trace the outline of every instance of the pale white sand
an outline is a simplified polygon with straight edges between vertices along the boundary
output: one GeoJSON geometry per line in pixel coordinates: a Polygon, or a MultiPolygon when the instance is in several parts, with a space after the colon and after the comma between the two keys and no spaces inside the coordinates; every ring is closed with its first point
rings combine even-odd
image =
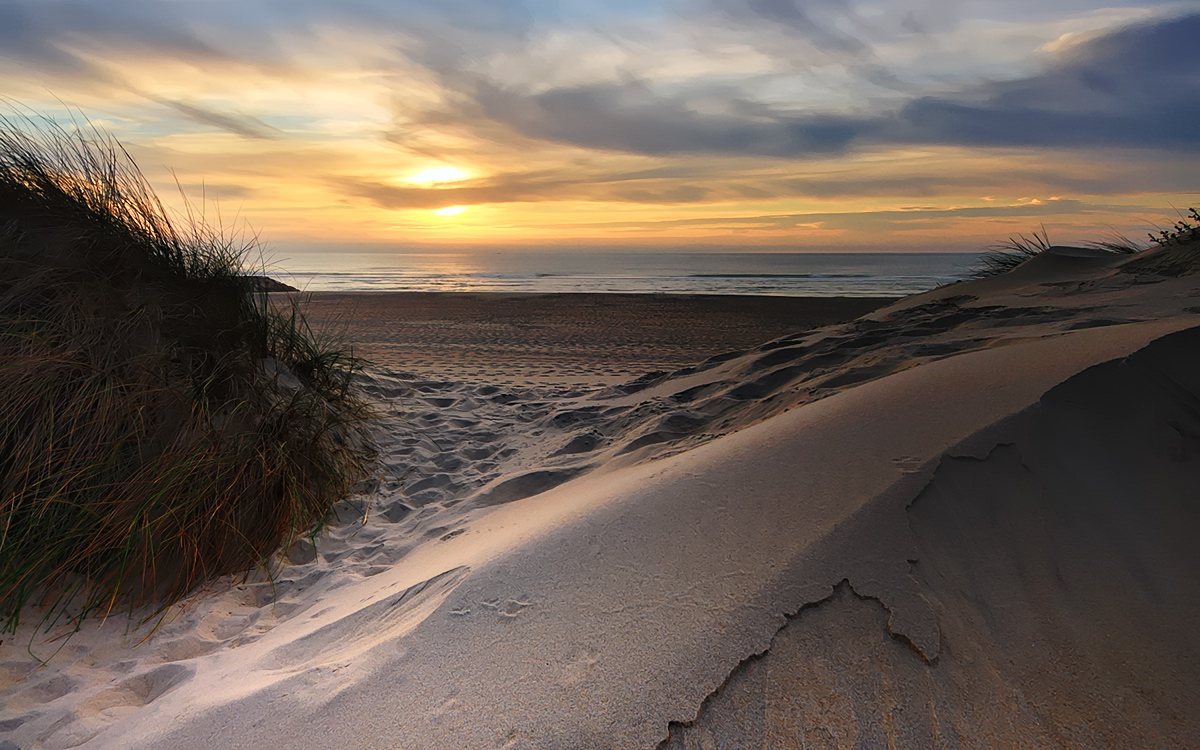
{"type": "Polygon", "coordinates": [[[27,627],[0,647],[0,747],[486,748],[1027,747],[1200,746],[1199,591],[1200,333],[1200,275],[1178,275],[1191,261],[1162,251],[1132,260],[1067,251],[1045,255],[1006,277],[958,285],[900,302],[857,321],[777,339],[756,349],[619,386],[545,383],[521,387],[376,372],[367,387],[400,408],[386,427],[384,467],[375,491],[352,500],[313,551],[301,544],[278,576],[274,604],[267,582],[213,589],[176,608],[153,635],[112,619],[78,633],[40,670],[36,665],[58,647],[27,627]]]}

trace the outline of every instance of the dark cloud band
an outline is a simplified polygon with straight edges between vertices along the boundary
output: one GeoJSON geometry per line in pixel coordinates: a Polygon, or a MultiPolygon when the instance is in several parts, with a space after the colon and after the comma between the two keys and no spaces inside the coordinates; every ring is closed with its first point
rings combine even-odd
{"type": "Polygon", "coordinates": [[[947,144],[981,146],[1121,147],[1194,150],[1200,145],[1200,57],[1193,51],[1200,34],[1200,13],[1122,28],[1079,45],[1040,74],[1018,80],[985,83],[947,95],[915,98],[897,109],[870,114],[772,112],[768,107],[746,108],[731,100],[726,114],[701,114],[687,96],[658,96],[646,82],[582,86],[524,94],[484,81],[473,91],[480,111],[526,137],[592,148],[655,155],[695,153],[799,157],[843,152],[857,145],[912,144],[947,144]]]}

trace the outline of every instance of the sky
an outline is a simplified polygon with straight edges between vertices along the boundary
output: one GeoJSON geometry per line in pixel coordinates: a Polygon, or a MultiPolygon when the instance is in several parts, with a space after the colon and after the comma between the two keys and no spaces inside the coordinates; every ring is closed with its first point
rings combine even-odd
{"type": "Polygon", "coordinates": [[[120,139],[173,210],[183,210],[182,194],[209,222],[255,234],[283,253],[454,248],[631,248],[797,250],[971,250],[1044,225],[1054,242],[1100,239],[1117,231],[1139,239],[1200,199],[1200,2],[1106,4],[1084,0],[915,0],[882,3],[851,0],[552,0],[0,0],[0,93],[9,103],[66,122],[85,117],[120,139]]]}

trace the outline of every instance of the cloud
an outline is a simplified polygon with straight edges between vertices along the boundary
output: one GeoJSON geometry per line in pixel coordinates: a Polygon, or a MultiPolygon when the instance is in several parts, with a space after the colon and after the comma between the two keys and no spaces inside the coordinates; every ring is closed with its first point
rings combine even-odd
{"type": "Polygon", "coordinates": [[[176,183],[179,190],[183,195],[188,196],[196,201],[196,205],[207,209],[209,202],[218,202],[222,200],[248,198],[254,194],[254,189],[245,185],[228,182],[189,181],[176,183]]]}
{"type": "Polygon", "coordinates": [[[185,117],[197,123],[211,126],[249,139],[274,139],[280,137],[281,131],[253,116],[234,113],[223,113],[198,105],[180,101],[160,100],[160,103],[171,108],[185,117]]]}
{"type": "Polygon", "coordinates": [[[373,43],[386,39],[397,54],[409,55],[432,68],[461,66],[463,56],[485,54],[509,48],[531,28],[533,19],[522,0],[442,0],[436,4],[417,0],[358,0],[352,3],[332,3],[315,0],[212,0],[208,2],[164,2],[160,0],[3,0],[0,4],[0,63],[6,59],[45,75],[110,81],[112,66],[132,60],[165,60],[258,67],[278,74],[312,65],[313,44],[329,31],[360,36],[373,43]]]}
{"type": "Polygon", "coordinates": [[[470,205],[535,201],[550,197],[562,199],[572,194],[578,195],[579,186],[577,182],[534,175],[508,175],[486,180],[474,181],[459,187],[426,188],[395,185],[377,181],[352,178],[335,178],[328,180],[334,188],[346,195],[367,199],[379,207],[392,210],[417,209],[437,209],[455,205],[470,205]]]}
{"type": "Polygon", "coordinates": [[[391,210],[443,208],[447,206],[571,200],[661,204],[698,203],[709,197],[711,188],[654,179],[637,179],[618,173],[612,175],[556,172],[504,174],[458,186],[426,188],[391,184],[377,181],[352,178],[335,178],[328,181],[340,192],[349,196],[367,199],[379,207],[391,210]]]}
{"type": "Polygon", "coordinates": [[[143,0],[111,0],[102,4],[83,0],[9,0],[0,5],[0,56],[38,71],[80,78],[93,78],[102,82],[112,82],[113,74],[106,70],[103,61],[112,56],[144,55],[176,59],[207,60],[225,59],[227,56],[202,40],[190,30],[189,25],[178,13],[162,4],[143,0]]]}
{"type": "Polygon", "coordinates": [[[1200,13],[1178,18],[1131,26],[1091,39],[1065,51],[1062,58],[1038,75],[1017,80],[990,83],[946,97],[925,97],[908,103],[900,113],[897,140],[991,146],[1044,146],[1055,147],[1110,146],[1195,149],[1200,145],[1200,57],[1195,54],[1195,40],[1200,37],[1200,13]]]}
{"type": "Polygon", "coordinates": [[[928,34],[950,31],[957,27],[961,17],[961,0],[915,0],[907,4],[900,21],[900,27],[905,31],[917,34],[928,34]]]}
{"type": "Polygon", "coordinates": [[[950,208],[920,207],[899,210],[773,214],[752,216],[709,216],[648,222],[612,222],[590,226],[616,228],[656,227],[662,229],[673,229],[734,226],[780,229],[786,230],[818,224],[822,229],[838,229],[855,231],[904,229],[913,224],[927,225],[958,219],[1003,218],[1022,218],[1042,216],[1056,216],[1108,211],[1127,211],[1129,207],[1094,205],[1077,200],[1059,199],[1012,205],[993,205],[950,208]]]}
{"type": "MultiPolygon", "coordinates": [[[[450,186],[426,187],[348,177],[326,178],[326,182],[340,195],[367,201],[387,210],[436,209],[451,205],[464,205],[578,201],[664,205],[738,203],[746,201],[827,200],[874,197],[934,200],[942,196],[1095,194],[1099,195],[1165,192],[1186,193],[1195,188],[1194,167],[1170,152],[1084,152],[1050,161],[1034,157],[1018,159],[945,151],[936,160],[898,170],[882,164],[878,169],[842,166],[831,173],[829,162],[821,163],[811,175],[788,166],[681,158],[666,166],[624,171],[620,165],[588,160],[566,168],[503,173],[450,186]]],[[[1021,215],[1061,213],[1074,202],[1047,201],[1044,205],[1030,204],[1004,210],[1021,215]]],[[[905,211],[902,215],[910,222],[916,215],[905,211]]]]}
{"type": "Polygon", "coordinates": [[[702,114],[686,96],[666,97],[658,95],[645,82],[633,82],[584,86],[525,95],[502,88],[490,82],[480,82],[475,91],[476,101],[482,114],[511,127],[525,137],[571,144],[588,148],[658,155],[677,153],[729,153],[774,156],[841,152],[871,124],[853,117],[819,114],[795,116],[754,116],[744,110],[763,108],[742,106],[747,103],[731,100],[727,112],[702,114]]]}
{"type": "MultiPolygon", "coordinates": [[[[513,90],[485,78],[472,81],[473,112],[505,125],[523,137],[596,149],[653,155],[690,153],[796,157],[842,153],[857,145],[954,144],[977,146],[1198,148],[1200,140],[1200,57],[1194,54],[1194,40],[1200,37],[1200,14],[1124,27],[1069,48],[1037,75],[1010,81],[986,82],[941,95],[916,98],[888,111],[849,113],[808,111],[740,99],[725,88],[666,94],[644,81],[582,85],[532,93],[513,90]],[[714,98],[724,103],[722,111],[712,111],[714,98]]],[[[798,7],[787,2],[749,3],[738,6],[765,16],[797,21],[798,7]]]]}
{"type": "Polygon", "coordinates": [[[18,4],[2,4],[0,8],[0,61],[17,62],[26,68],[72,79],[88,79],[112,83],[112,77],[69,50],[61,49],[44,32],[42,20],[28,9],[18,4]]]}
{"type": "Polygon", "coordinates": [[[656,190],[648,189],[626,189],[614,191],[608,199],[629,202],[651,204],[673,204],[696,203],[705,201],[714,191],[710,188],[693,185],[680,185],[656,190]]]}
{"type": "Polygon", "coordinates": [[[330,3],[313,0],[211,0],[207,2],[164,2],[160,0],[0,0],[0,75],[69,99],[77,92],[90,99],[100,96],[148,101],[167,106],[185,118],[252,139],[276,137],[275,129],[252,117],[218,111],[203,99],[226,84],[238,95],[242,81],[268,91],[274,78],[292,86],[331,77],[353,82],[358,74],[388,71],[397,79],[410,80],[424,72],[442,75],[468,67],[471,57],[513,51],[533,21],[522,0],[445,0],[436,4],[415,0],[358,0],[353,3],[330,3]]]}
{"type": "Polygon", "coordinates": [[[840,0],[712,0],[718,12],[733,21],[768,25],[804,39],[822,51],[855,57],[866,56],[870,50],[869,44],[861,38],[844,30],[838,26],[859,25],[849,1],[840,0]]]}
{"type": "MultiPolygon", "coordinates": [[[[391,64],[397,79],[411,80],[414,61],[438,82],[442,102],[419,113],[410,101],[396,106],[415,128],[456,130],[480,143],[528,140],[567,144],[589,149],[651,155],[704,154],[798,157],[838,154],[860,147],[918,143],[996,146],[1195,148],[1200,144],[1200,59],[1191,51],[1200,33],[1200,13],[1130,26],[1062,48],[1041,73],[1016,80],[985,82],[936,95],[868,98],[870,85],[902,93],[913,86],[877,60],[870,42],[887,36],[877,27],[888,25],[892,34],[912,33],[856,10],[853,0],[706,0],[707,15],[686,17],[710,24],[688,29],[700,37],[720,29],[721,20],[776,50],[780,39],[801,39],[830,54],[841,72],[829,86],[858,97],[856,107],[822,108],[810,104],[813,79],[782,76],[787,66],[768,74],[667,83],[627,75],[615,80],[546,89],[497,80],[495,61],[526,55],[531,34],[548,21],[521,0],[447,0],[443,2],[361,0],[352,4],[300,1],[171,3],[132,0],[7,0],[0,2],[0,59],[43,78],[123,86],[120,61],[185,60],[211,71],[214,65],[250,65],[279,75],[306,65],[305,42],[319,42],[330,28],[371,43],[369,57],[354,61],[355,49],[324,50],[344,55],[341,64],[386,72],[391,64]],[[769,77],[774,94],[762,91],[769,77]]],[[[187,118],[251,138],[272,137],[270,127],[252,118],[218,112],[192,97],[146,93],[187,118]]],[[[955,26],[960,15],[961,0],[912,0],[911,29],[924,31],[955,26]]],[[[415,136],[396,133],[395,143],[412,142],[415,136]]]]}

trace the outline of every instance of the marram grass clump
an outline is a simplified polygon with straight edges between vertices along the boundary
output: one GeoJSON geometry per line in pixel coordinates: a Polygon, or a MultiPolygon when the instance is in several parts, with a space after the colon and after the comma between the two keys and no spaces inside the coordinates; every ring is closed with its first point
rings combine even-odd
{"type": "MultiPolygon", "coordinates": [[[[1033,231],[1029,237],[1022,234],[991,246],[987,250],[979,259],[980,265],[971,273],[969,278],[979,279],[998,276],[1013,270],[1027,261],[1042,254],[1053,247],[1046,229],[1043,225],[1039,231],[1033,231]]],[[[1110,239],[1085,243],[1085,247],[1117,255],[1133,255],[1146,249],[1146,245],[1136,242],[1120,234],[1116,234],[1110,239]]]]}
{"type": "Polygon", "coordinates": [[[972,272],[971,278],[984,278],[1001,275],[1014,269],[1026,261],[1046,251],[1052,246],[1049,240],[1048,234],[1043,226],[1039,232],[1035,230],[1029,238],[1024,235],[1010,237],[1007,241],[989,247],[987,252],[979,258],[980,266],[972,272]]]}
{"type": "MultiPolygon", "coordinates": [[[[970,278],[980,279],[1001,275],[1015,269],[1027,261],[1049,250],[1053,246],[1044,226],[1027,237],[1022,234],[990,247],[979,259],[980,265],[970,274],[970,278]]],[[[1189,208],[1187,213],[1169,229],[1160,229],[1148,235],[1151,244],[1132,240],[1118,233],[1106,240],[1085,243],[1086,247],[1121,255],[1138,254],[1152,246],[1162,247],[1191,245],[1200,239],[1200,212],[1195,208],[1189,208]]]]}
{"type": "Polygon", "coordinates": [[[246,270],[247,252],[252,249],[200,223],[171,221],[129,156],[115,141],[92,128],[63,128],[51,122],[0,118],[0,624],[13,630],[24,605],[40,605],[46,623],[108,614],[115,609],[155,612],[217,576],[268,566],[277,549],[322,524],[332,506],[363,476],[373,456],[367,434],[369,409],[351,387],[359,361],[313,334],[295,306],[273,304],[246,270]]]}

